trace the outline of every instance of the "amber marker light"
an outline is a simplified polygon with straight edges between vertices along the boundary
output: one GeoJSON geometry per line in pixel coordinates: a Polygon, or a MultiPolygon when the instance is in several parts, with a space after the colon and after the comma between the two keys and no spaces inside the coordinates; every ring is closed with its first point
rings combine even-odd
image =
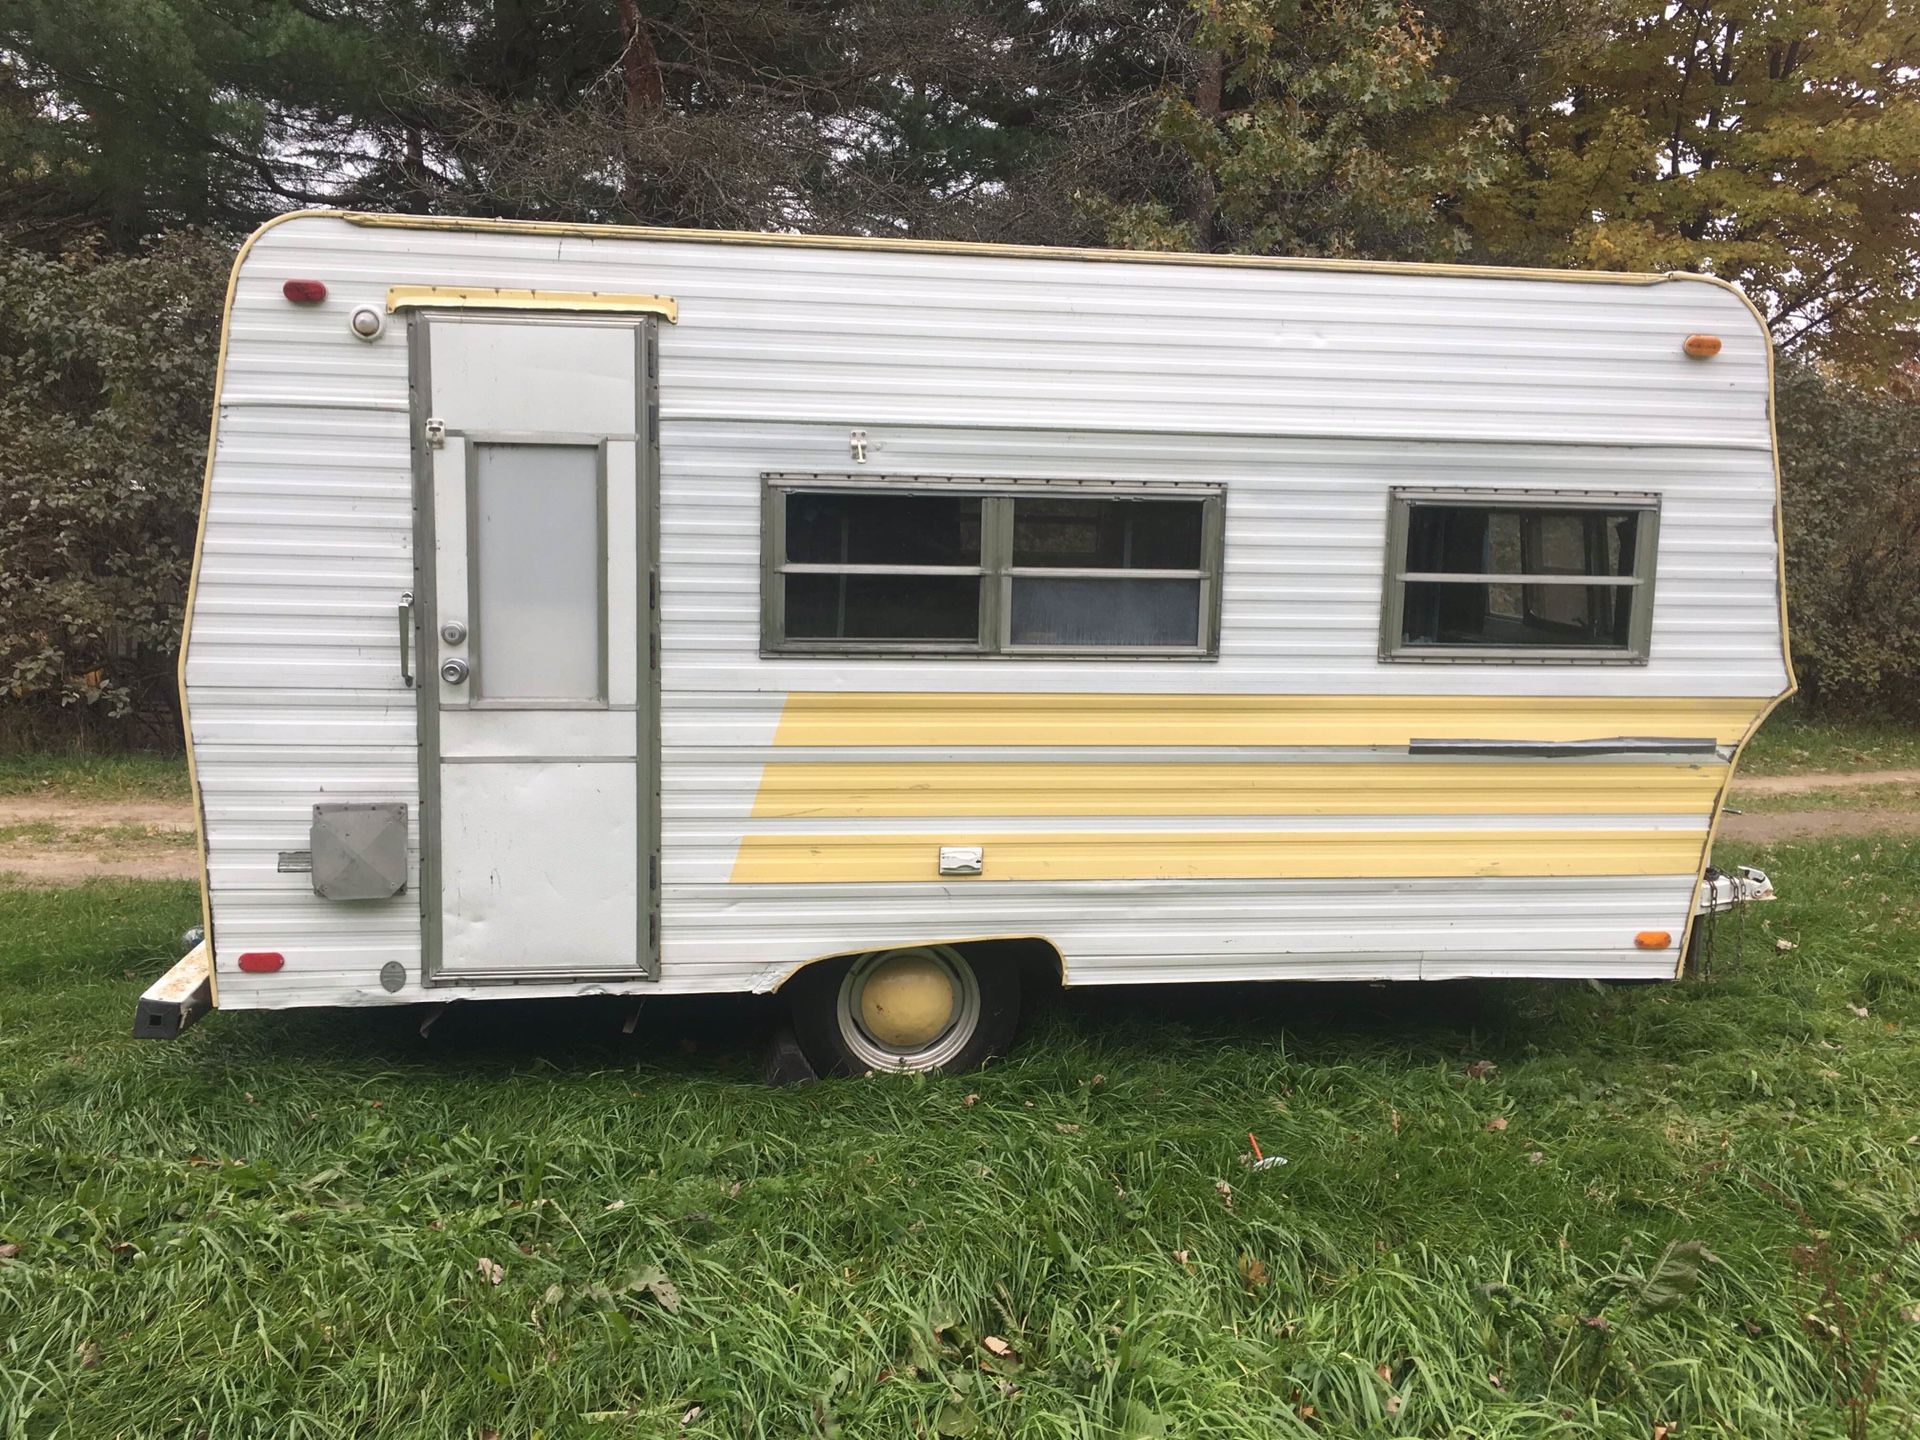
{"type": "Polygon", "coordinates": [[[1635,943],[1638,948],[1653,950],[1668,948],[1673,941],[1669,931],[1639,931],[1635,937],[1635,943]]]}
{"type": "Polygon", "coordinates": [[[1688,356],[1698,359],[1706,359],[1717,355],[1722,350],[1722,342],[1718,336],[1703,334],[1694,334],[1686,337],[1682,348],[1688,356]]]}

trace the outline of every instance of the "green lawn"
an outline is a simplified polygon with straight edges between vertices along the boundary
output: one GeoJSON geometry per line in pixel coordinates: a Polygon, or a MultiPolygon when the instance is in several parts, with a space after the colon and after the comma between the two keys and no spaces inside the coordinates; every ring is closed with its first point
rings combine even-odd
{"type": "Polygon", "coordinates": [[[1743,754],[1741,773],[1761,775],[1920,768],[1920,724],[1870,719],[1832,720],[1809,717],[1791,700],[1770,717],[1743,754]]]}
{"type": "Polygon", "coordinates": [[[189,795],[185,759],[142,752],[97,754],[0,751],[0,796],[46,795],[80,800],[183,799],[189,795]]]}
{"type": "Polygon", "coordinates": [[[772,1092],[754,1082],[764,1005],[656,1002],[629,1039],[617,1004],[527,1005],[449,1014],[424,1042],[406,1013],[217,1014],[172,1046],[126,1039],[135,996],[197,915],[190,886],[125,884],[0,892],[0,1239],[20,1248],[0,1265],[0,1434],[31,1436],[1000,1436],[1546,1435],[1791,1437],[1907,1434],[1920,1388],[1920,1211],[1920,976],[1914,944],[1920,861],[1901,843],[1838,842],[1758,852],[1786,897],[1751,920],[1740,960],[1724,927],[1710,983],[1621,988],[1521,983],[1389,988],[1274,986],[1073,994],[1041,1008],[1012,1060],[980,1076],[839,1082],[772,1092]],[[1647,1286],[1667,1245],[1698,1240],[1714,1254],[1692,1295],[1647,1286]],[[1255,1174],[1241,1164],[1249,1130],[1287,1165],[1255,1174]]]}

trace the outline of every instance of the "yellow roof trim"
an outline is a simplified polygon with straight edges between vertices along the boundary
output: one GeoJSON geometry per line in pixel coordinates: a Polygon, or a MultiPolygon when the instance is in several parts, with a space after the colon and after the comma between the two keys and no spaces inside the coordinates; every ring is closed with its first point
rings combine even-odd
{"type": "Polygon", "coordinates": [[[389,288],[385,305],[390,314],[407,308],[470,308],[654,314],[671,323],[678,323],[678,302],[672,297],[649,294],[626,294],[603,292],[577,292],[461,286],[402,285],[389,288]]]}
{"type": "Polygon", "coordinates": [[[1553,280],[1580,283],[1651,285],[1674,279],[1702,278],[1683,272],[1616,272],[1445,263],[1159,251],[789,233],[769,233],[701,229],[337,211],[295,212],[331,216],[360,227],[519,234],[597,239],[649,240],[817,249],[946,254],[1053,260],[1075,260],[1196,266],[1440,275],[1479,278],[1553,280]]]}

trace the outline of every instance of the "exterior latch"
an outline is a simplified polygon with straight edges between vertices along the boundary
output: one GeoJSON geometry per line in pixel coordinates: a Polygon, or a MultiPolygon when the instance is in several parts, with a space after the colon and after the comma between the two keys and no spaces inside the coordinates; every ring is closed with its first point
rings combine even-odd
{"type": "Polygon", "coordinates": [[[444,445],[446,434],[446,425],[443,420],[436,418],[430,418],[425,421],[425,434],[427,442],[430,448],[438,449],[444,445]]]}

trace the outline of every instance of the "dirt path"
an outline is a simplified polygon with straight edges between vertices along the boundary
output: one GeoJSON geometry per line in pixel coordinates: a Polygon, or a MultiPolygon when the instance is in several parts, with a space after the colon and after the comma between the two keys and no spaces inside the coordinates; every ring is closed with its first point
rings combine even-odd
{"type": "Polygon", "coordinates": [[[64,885],[92,878],[195,879],[199,872],[192,807],[187,801],[92,801],[42,796],[0,796],[0,877],[35,884],[64,885]]]}
{"type": "Polygon", "coordinates": [[[1874,836],[1901,834],[1920,837],[1920,809],[1812,809],[1801,811],[1769,811],[1723,815],[1717,836],[1734,841],[1762,843],[1843,835],[1874,836]]]}
{"type": "Polygon", "coordinates": [[[1896,784],[1920,784],[1920,770],[1908,769],[1757,776],[1738,775],[1734,784],[1735,804],[1739,795],[1762,796],[1790,795],[1826,791],[1849,790],[1896,784]]]}

